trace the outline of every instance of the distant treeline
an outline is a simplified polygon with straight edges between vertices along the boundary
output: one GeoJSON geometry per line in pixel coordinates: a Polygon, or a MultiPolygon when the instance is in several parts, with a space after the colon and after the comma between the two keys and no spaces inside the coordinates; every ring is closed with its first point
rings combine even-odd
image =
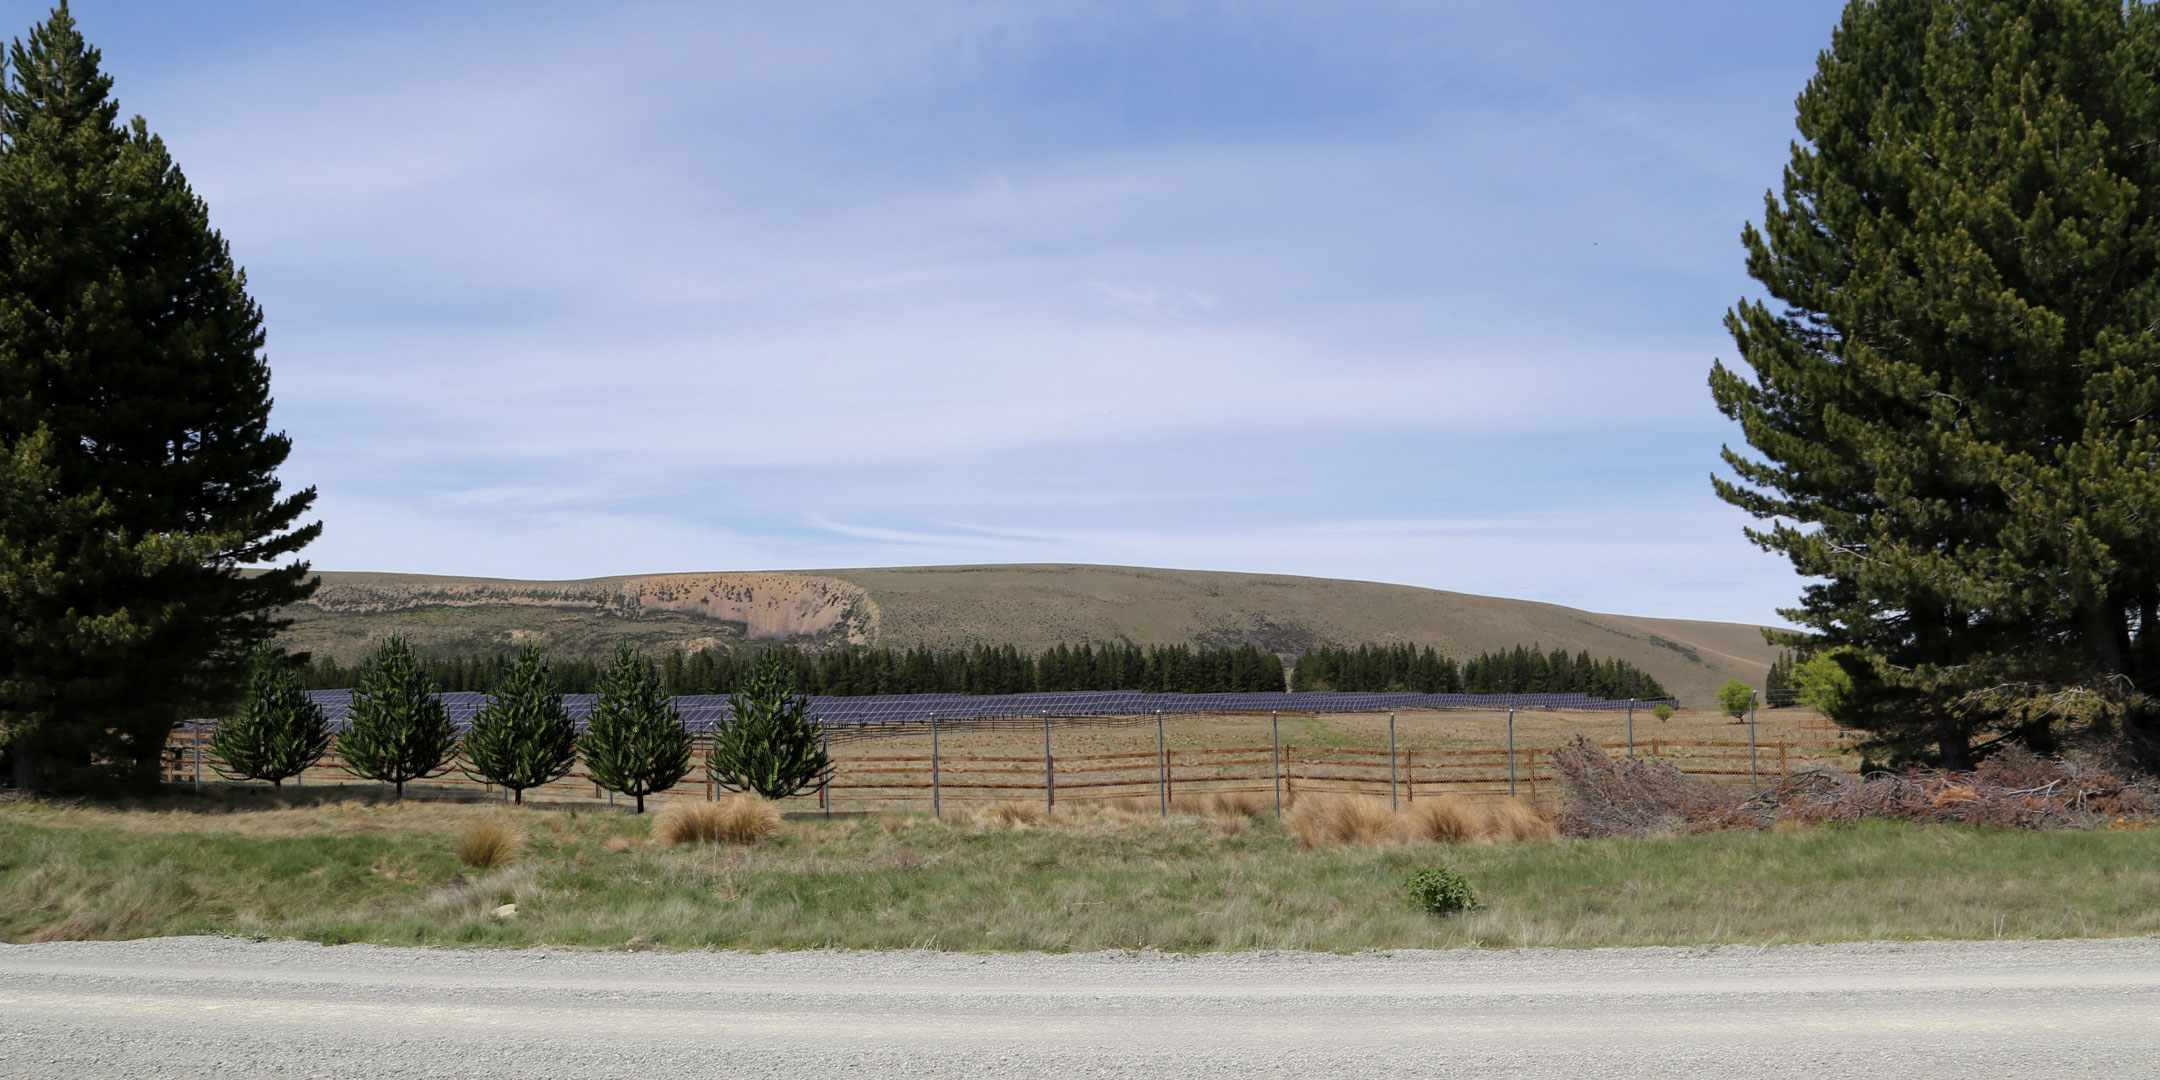
{"type": "MultiPolygon", "coordinates": [[[[1277,692],[1285,689],[1283,664],[1277,656],[1251,645],[1222,648],[1112,644],[1054,647],[1038,654],[1011,646],[976,645],[966,649],[851,649],[815,654],[787,645],[741,650],[670,651],[657,664],[664,689],[673,695],[728,694],[738,690],[756,658],[769,651],[783,658],[797,693],[821,696],[941,693],[978,695],[1081,690],[1128,690],[1175,693],[1277,692]]],[[[1457,661],[1411,645],[1316,648],[1301,656],[1290,673],[1289,689],[1386,692],[1471,693],[1581,693],[1612,699],[1662,699],[1670,696],[1653,678],[1624,661],[1522,647],[1457,661]]],[[[512,663],[513,652],[425,660],[428,675],[444,691],[490,691],[512,663]]],[[[551,676],[562,693],[594,693],[602,664],[589,658],[552,660],[551,676]]],[[[359,666],[345,667],[328,658],[316,660],[302,676],[308,689],[350,688],[358,684],[359,666]]]]}
{"type": "Polygon", "coordinates": [[[1534,646],[1483,654],[1460,662],[1437,654],[1433,649],[1404,644],[1350,648],[1316,647],[1300,657],[1291,671],[1292,690],[1498,694],[1517,693],[1579,693],[1613,700],[1670,698],[1666,690],[1651,676],[1623,660],[1594,660],[1586,650],[1571,656],[1559,648],[1548,653],[1534,646]]]}
{"type": "MultiPolygon", "coordinates": [[[[1277,692],[1284,690],[1284,667],[1279,657],[1250,645],[1220,649],[1114,644],[1054,647],[1039,654],[1008,646],[977,645],[967,649],[852,649],[815,655],[787,645],[734,652],[708,649],[686,654],[678,649],[660,658],[662,686],[672,695],[729,694],[740,688],[755,659],[768,651],[783,657],[797,693],[822,696],[937,693],[974,695],[1083,690],[1131,690],[1178,693],[1277,692]]],[[[514,654],[506,653],[425,661],[436,684],[445,691],[489,691],[508,668],[514,654]]],[[[554,660],[550,669],[556,688],[563,693],[592,693],[601,669],[598,661],[554,660]]],[[[304,675],[308,689],[350,688],[358,684],[359,669],[321,658],[304,675]]]]}

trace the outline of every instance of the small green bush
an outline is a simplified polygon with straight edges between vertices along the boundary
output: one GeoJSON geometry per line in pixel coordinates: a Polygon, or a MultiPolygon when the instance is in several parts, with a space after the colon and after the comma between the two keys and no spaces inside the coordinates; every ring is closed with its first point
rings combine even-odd
{"type": "Polygon", "coordinates": [[[1660,703],[1652,711],[1653,716],[1660,721],[1668,721],[1677,712],[1671,704],[1660,703]]]}
{"type": "Polygon", "coordinates": [[[1413,872],[1405,881],[1405,890],[1416,904],[1432,913],[1443,915],[1476,910],[1482,906],[1472,891],[1467,879],[1456,871],[1443,867],[1432,867],[1413,872]]]}

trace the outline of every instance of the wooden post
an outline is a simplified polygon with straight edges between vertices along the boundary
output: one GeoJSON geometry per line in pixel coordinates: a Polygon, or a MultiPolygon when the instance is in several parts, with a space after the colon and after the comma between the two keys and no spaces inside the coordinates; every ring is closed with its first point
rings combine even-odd
{"type": "Polygon", "coordinates": [[[195,791],[199,793],[202,780],[202,731],[199,725],[192,726],[194,766],[193,786],[195,791]]]}
{"type": "Polygon", "coordinates": [[[1043,716],[1044,761],[1046,793],[1046,810],[1054,810],[1055,792],[1051,750],[1050,727],[1046,711],[1043,716]]]}
{"type": "Polygon", "coordinates": [[[1756,694],[1752,691],[1749,705],[1750,753],[1750,778],[1751,790],[1758,790],[1757,749],[1757,730],[1756,719],[1757,705],[1756,694]]]}
{"type": "Polygon", "coordinates": [[[1786,751],[1786,741],[1781,737],[1778,742],[1779,761],[1780,773],[1781,778],[1789,776],[1786,751]]]}
{"type": "Polygon", "coordinates": [[[938,720],[933,713],[931,720],[932,744],[932,772],[933,812],[934,818],[941,818],[941,785],[939,761],[939,729],[938,720]]]}
{"type": "Polygon", "coordinates": [[[1406,804],[1414,803],[1415,784],[1414,767],[1413,761],[1414,751],[1406,749],[1403,753],[1404,799],[1406,804]]]}
{"type": "Polygon", "coordinates": [[[1276,820],[1280,820],[1282,814],[1283,786],[1281,751],[1279,736],[1279,711],[1271,711],[1271,752],[1276,820]]]}
{"type": "Polygon", "coordinates": [[[826,779],[819,787],[819,802],[825,817],[829,820],[831,812],[829,793],[831,779],[835,770],[829,754],[829,737],[824,728],[820,717],[821,752],[825,756],[827,770],[826,779]]]}
{"type": "Polygon", "coordinates": [[[1536,785],[1537,780],[1536,773],[1536,756],[1538,752],[1535,747],[1526,752],[1526,761],[1528,772],[1528,784],[1530,801],[1533,805],[1537,802],[1536,785]]]}
{"type": "Polygon", "coordinates": [[[1627,752],[1629,757],[1633,758],[1635,754],[1634,728],[1633,721],[1636,703],[1635,699],[1631,698],[1628,705],[1627,722],[1627,752]]]}

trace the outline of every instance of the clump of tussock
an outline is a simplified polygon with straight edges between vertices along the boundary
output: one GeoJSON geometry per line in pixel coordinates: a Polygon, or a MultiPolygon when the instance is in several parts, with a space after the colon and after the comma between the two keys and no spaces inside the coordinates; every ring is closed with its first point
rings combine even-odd
{"type": "Polygon", "coordinates": [[[1452,794],[1411,802],[1398,817],[1396,823],[1398,835],[1407,840],[1443,843],[1464,843],[1491,839],[1492,819],[1484,806],[1452,794]]]}
{"type": "Polygon", "coordinates": [[[1336,845],[1360,845],[1377,843],[1387,838],[1393,830],[1395,816],[1385,800],[1370,796],[1348,795],[1303,795],[1295,802],[1286,814],[1285,823],[1306,848],[1336,845]]]}
{"type": "Polygon", "coordinates": [[[1555,825],[1527,802],[1509,798],[1485,805],[1486,823],[1486,835],[1489,839],[1514,841],[1555,839],[1558,834],[1555,825]]]}
{"type": "Polygon", "coordinates": [[[538,898],[537,875],[531,866],[519,866],[468,879],[461,876],[456,880],[429,893],[423,905],[425,910],[444,922],[460,922],[479,917],[505,904],[529,904],[538,898]]]}
{"type": "Polygon", "coordinates": [[[495,869],[508,865],[516,856],[520,843],[518,834],[510,825],[498,819],[489,818],[471,823],[461,833],[455,849],[459,861],[465,866],[485,870],[495,869]]]}
{"type": "Polygon", "coordinates": [[[652,827],[654,838],[667,844],[705,843],[754,844],[775,836],[781,825],[781,812],[774,802],[749,794],[739,794],[714,802],[692,801],[673,801],[656,815],[652,827]]]}
{"type": "Polygon", "coordinates": [[[971,810],[968,816],[976,824],[992,828],[1021,829],[1044,823],[1050,816],[1044,805],[1024,800],[999,800],[971,810]]]}
{"type": "Polygon", "coordinates": [[[1273,814],[1274,806],[1272,794],[1267,792],[1247,791],[1214,791],[1190,795],[1182,795],[1173,800],[1172,809],[1177,812],[1208,816],[1220,819],[1236,819],[1253,820],[1273,814]]]}

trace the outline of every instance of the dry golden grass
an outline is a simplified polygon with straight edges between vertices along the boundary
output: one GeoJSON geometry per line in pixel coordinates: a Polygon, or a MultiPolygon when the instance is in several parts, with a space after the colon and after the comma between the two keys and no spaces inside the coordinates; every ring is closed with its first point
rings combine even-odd
{"type": "Polygon", "coordinates": [[[1298,798],[1285,814],[1285,824],[1306,848],[1345,845],[1367,845],[1383,841],[1393,830],[1394,816],[1385,800],[1376,797],[1351,795],[1306,795],[1298,798]]]}
{"type": "Polygon", "coordinates": [[[1418,800],[1405,807],[1396,822],[1398,835],[1409,840],[1445,843],[1461,843],[1489,839],[1490,817],[1485,806],[1456,796],[1448,795],[1418,800]]]}
{"type": "Polygon", "coordinates": [[[715,802],[685,801],[671,803],[659,812],[652,824],[652,836],[666,844],[680,844],[698,842],[740,844],[754,844],[777,835],[781,824],[781,814],[777,803],[751,794],[738,794],[715,802]]]}
{"type": "Polygon", "coordinates": [[[1042,804],[1024,800],[1000,800],[972,809],[967,815],[969,819],[977,824],[989,827],[1011,829],[1025,828],[1043,823],[1051,816],[1042,804]]]}
{"type": "Polygon", "coordinates": [[[455,851],[460,862],[465,866],[484,870],[507,866],[516,856],[520,843],[518,834],[508,823],[493,817],[472,822],[461,832],[455,851]]]}
{"type": "Polygon", "coordinates": [[[1505,799],[1486,805],[1487,836],[1497,840],[1549,840],[1557,837],[1557,831],[1550,821],[1527,803],[1516,799],[1505,799]]]}
{"type": "Polygon", "coordinates": [[[1274,804],[1272,793],[1252,791],[1218,791],[1179,796],[1171,803],[1174,812],[1204,815],[1224,819],[1236,818],[1250,820],[1273,814],[1274,804]]]}

